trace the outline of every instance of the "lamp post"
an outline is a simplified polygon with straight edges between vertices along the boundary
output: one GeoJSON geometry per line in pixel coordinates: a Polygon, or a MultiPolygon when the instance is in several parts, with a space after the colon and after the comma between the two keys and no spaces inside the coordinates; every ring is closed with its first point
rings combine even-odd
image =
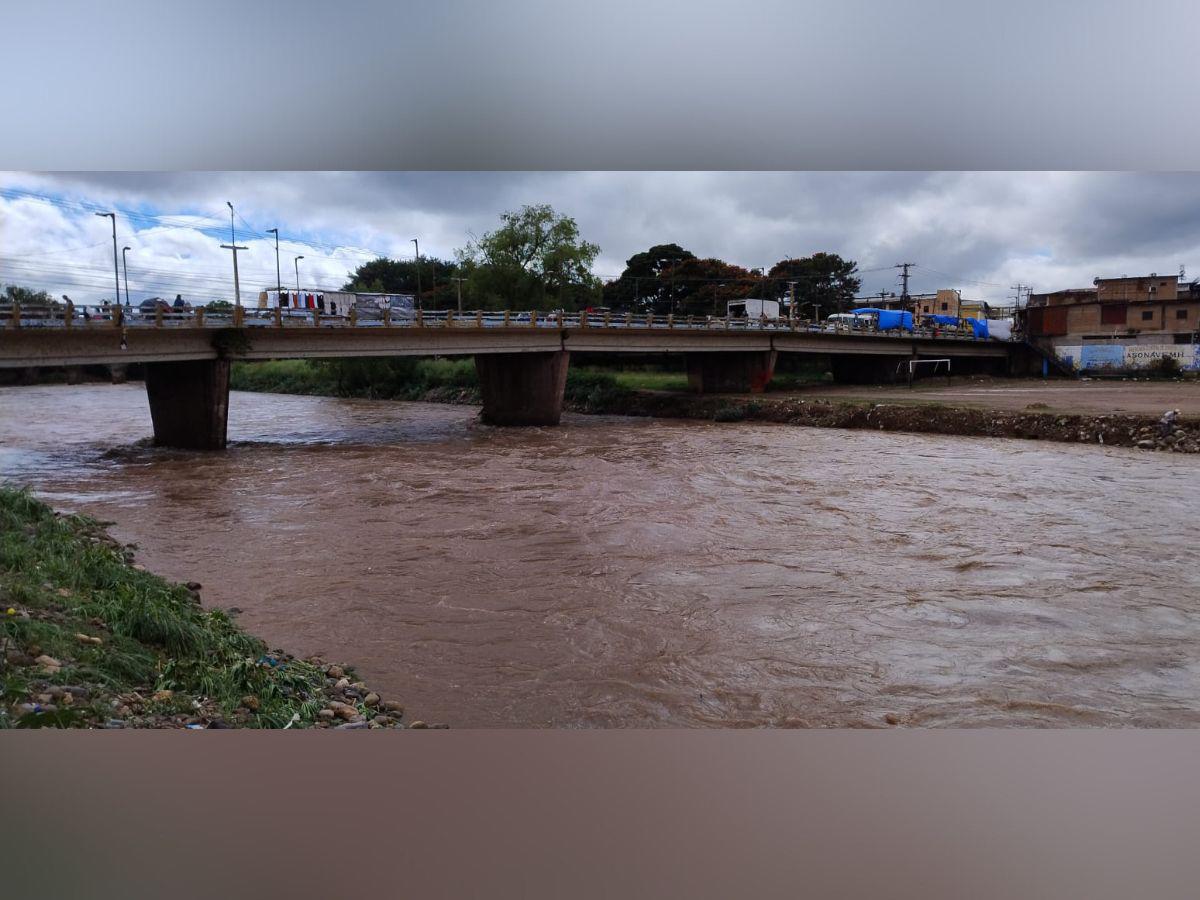
{"type": "Polygon", "coordinates": [[[126,306],[130,307],[130,302],[128,285],[126,253],[132,247],[126,246],[122,248],[122,267],[124,275],[125,286],[126,306]]]}
{"type": "Polygon", "coordinates": [[[94,214],[101,217],[109,217],[112,221],[113,252],[114,256],[114,273],[115,295],[114,301],[115,305],[120,306],[120,283],[117,259],[117,246],[115,226],[115,213],[111,212],[98,212],[94,214]]]}
{"type": "Polygon", "coordinates": [[[415,262],[417,298],[417,308],[422,309],[421,298],[420,263],[419,244],[417,238],[411,239],[415,246],[415,262]]]}
{"type": "Polygon", "coordinates": [[[296,289],[298,294],[300,291],[300,284],[298,270],[298,262],[306,257],[302,256],[295,256],[294,262],[296,274],[296,289]]]}
{"type": "Polygon", "coordinates": [[[275,250],[277,265],[277,294],[281,289],[280,265],[279,248],[279,239],[278,228],[268,229],[268,233],[274,233],[275,237],[275,250]]]}

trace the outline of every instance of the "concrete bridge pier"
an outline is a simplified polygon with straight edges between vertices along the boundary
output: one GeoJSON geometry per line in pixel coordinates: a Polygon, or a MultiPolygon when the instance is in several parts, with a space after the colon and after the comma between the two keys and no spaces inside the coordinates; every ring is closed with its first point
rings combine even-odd
{"type": "Polygon", "coordinates": [[[230,364],[227,359],[186,361],[148,363],[145,368],[145,380],[153,425],[155,445],[192,450],[222,450],[226,447],[230,364]]]}
{"type": "Polygon", "coordinates": [[[483,400],[482,420],[487,424],[505,426],[556,425],[560,423],[570,352],[564,351],[476,354],[474,358],[483,400]]]}
{"type": "Polygon", "coordinates": [[[739,351],[688,353],[686,359],[689,389],[697,393],[762,393],[773,376],[778,351],[739,351]]]}

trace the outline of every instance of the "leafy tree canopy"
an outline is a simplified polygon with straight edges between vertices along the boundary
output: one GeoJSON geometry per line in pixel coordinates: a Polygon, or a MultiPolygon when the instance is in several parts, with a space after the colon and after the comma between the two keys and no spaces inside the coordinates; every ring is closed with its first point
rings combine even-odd
{"type": "Polygon", "coordinates": [[[591,267],[599,253],[599,246],[582,239],[575,219],[556,213],[550,205],[524,205],[520,210],[503,213],[499,228],[471,242],[457,253],[465,275],[471,304],[477,308],[546,309],[561,308],[569,310],[596,303],[600,295],[599,281],[591,273],[591,267]]]}
{"type": "Polygon", "coordinates": [[[661,314],[667,311],[670,303],[669,271],[683,261],[696,259],[693,253],[673,243],[654,246],[629,258],[624,271],[620,277],[604,285],[603,294],[604,304],[618,311],[651,312],[661,314]]]}
{"type": "MultiPolygon", "coordinates": [[[[368,293],[388,293],[417,295],[418,265],[415,260],[397,260],[381,257],[359,266],[349,277],[341,290],[368,293]]],[[[459,274],[459,265],[454,262],[422,255],[419,265],[420,269],[421,306],[425,309],[442,309],[456,306],[454,277],[459,274]]]]}
{"type": "Polygon", "coordinates": [[[27,306],[45,304],[53,304],[57,302],[47,291],[37,290],[14,284],[5,284],[3,292],[3,300],[7,303],[16,303],[27,306]]]}
{"type": "Polygon", "coordinates": [[[861,279],[856,276],[857,262],[844,259],[836,254],[819,252],[807,257],[781,260],[769,270],[769,295],[777,299],[787,297],[790,289],[788,282],[794,281],[795,296],[798,307],[797,314],[811,312],[811,304],[819,304],[822,315],[842,311],[849,306],[861,286],[861,279]]]}

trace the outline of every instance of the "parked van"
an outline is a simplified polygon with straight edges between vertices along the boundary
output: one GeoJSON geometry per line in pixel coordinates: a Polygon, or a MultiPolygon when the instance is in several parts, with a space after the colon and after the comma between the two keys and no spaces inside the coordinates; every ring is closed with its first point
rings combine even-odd
{"type": "Polygon", "coordinates": [[[827,331],[858,329],[866,329],[870,328],[875,317],[871,314],[863,314],[843,313],[841,314],[831,314],[825,319],[824,326],[827,331]]]}

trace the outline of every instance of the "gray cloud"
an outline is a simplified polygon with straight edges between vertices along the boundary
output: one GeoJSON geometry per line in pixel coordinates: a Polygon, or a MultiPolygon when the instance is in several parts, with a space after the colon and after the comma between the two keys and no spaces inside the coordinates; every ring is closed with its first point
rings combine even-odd
{"type": "MultiPolygon", "coordinates": [[[[1036,172],[366,172],[181,172],[173,173],[0,174],[2,184],[172,215],[224,216],[227,198],[257,231],[277,225],[289,238],[289,252],[306,253],[305,270],[328,289],[370,249],[396,256],[412,255],[411,237],[420,237],[423,252],[447,258],[470,237],[495,227],[501,211],[543,201],[576,218],[584,235],[603,249],[595,271],[605,276],[619,274],[627,257],[655,243],[676,242],[703,256],[715,256],[749,267],[769,266],[780,258],[826,250],[856,259],[863,270],[914,261],[913,290],[958,287],[969,295],[999,300],[1017,280],[1043,290],[1087,284],[1097,275],[1174,270],[1183,263],[1200,275],[1200,174],[1036,172]],[[340,255],[311,242],[347,247],[340,255]]],[[[49,208],[38,214],[0,199],[0,278],[13,281],[20,270],[4,268],[4,256],[27,257],[91,243],[91,265],[104,267],[104,221],[49,208]]],[[[184,230],[136,231],[146,269],[202,268],[213,290],[221,290],[229,255],[215,249],[216,240],[184,230]],[[192,244],[190,260],[180,253],[180,242],[192,244]]],[[[260,241],[250,254],[249,277],[274,279],[273,248],[260,241]]],[[[894,289],[895,271],[866,272],[863,291],[894,289]]]]}

